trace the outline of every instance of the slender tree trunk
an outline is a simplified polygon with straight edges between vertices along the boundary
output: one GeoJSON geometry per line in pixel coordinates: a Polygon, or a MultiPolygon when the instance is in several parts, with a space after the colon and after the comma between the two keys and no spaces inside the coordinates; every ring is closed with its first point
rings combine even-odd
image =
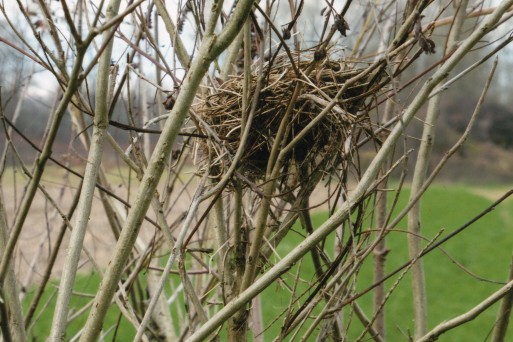
{"type": "MultiPolygon", "coordinates": [[[[19,292],[12,264],[13,263],[9,262],[4,285],[1,289],[2,301],[0,305],[6,309],[5,311],[8,316],[8,322],[2,322],[1,324],[9,327],[9,333],[13,340],[23,342],[27,340],[26,336],[21,304],[19,298],[19,292]]],[[[0,253],[4,252],[4,249],[7,241],[8,231],[7,220],[6,213],[1,191],[0,192],[0,253]]],[[[7,340],[6,335],[3,339],[7,340]]],[[[12,258],[8,258],[11,262],[12,258]]]]}
{"type": "MultiPolygon", "coordinates": [[[[386,229],[387,211],[387,192],[385,190],[377,193],[376,198],[376,226],[378,236],[382,236],[382,238],[376,246],[374,252],[374,281],[377,282],[384,278],[385,274],[386,258],[388,251],[386,243],[386,235],[381,232],[386,229]]],[[[381,339],[385,340],[385,314],[384,310],[378,310],[385,299],[385,284],[383,283],[376,287],[373,300],[374,312],[376,316],[374,323],[374,330],[379,334],[381,339]]],[[[384,26],[385,30],[380,46],[379,51],[386,51],[386,47],[392,34],[395,21],[391,15],[384,26]]],[[[395,104],[398,99],[394,96],[387,100],[382,118],[380,118],[383,123],[387,122],[394,114],[396,108],[395,104]]],[[[379,187],[386,189],[388,185],[388,179],[385,179],[379,187]]],[[[401,74],[396,79],[392,80],[394,86],[400,82],[401,74]]],[[[384,166],[380,174],[385,175],[388,169],[388,165],[384,166]]],[[[401,53],[395,60],[403,60],[405,53],[401,53]]]]}
{"type": "MultiPolygon", "coordinates": [[[[410,200],[418,193],[424,183],[429,165],[435,137],[435,132],[440,111],[440,107],[441,93],[432,97],[429,101],[422,137],[412,182],[410,200]]],[[[412,267],[412,286],[414,313],[415,329],[414,336],[417,339],[423,336],[427,333],[428,320],[427,305],[427,297],[425,285],[425,278],[423,264],[423,260],[419,259],[412,267]]],[[[421,208],[421,199],[412,208],[408,215],[408,230],[412,233],[408,235],[409,256],[412,258],[419,254],[422,249],[421,244],[422,225],[420,212],[421,208]]],[[[455,47],[459,39],[465,17],[468,0],[461,0],[454,3],[457,12],[452,29],[448,38],[446,54],[455,47]]],[[[443,83],[447,76],[440,81],[443,83]]]]}
{"type": "MultiPolygon", "coordinates": [[[[375,288],[374,295],[374,313],[376,316],[374,323],[374,328],[381,338],[385,339],[385,319],[384,310],[377,311],[385,297],[385,288],[383,283],[382,285],[375,288]]],[[[386,258],[388,251],[385,238],[382,238],[380,242],[376,246],[374,250],[374,282],[378,282],[385,277],[385,268],[386,258]]],[[[380,231],[386,229],[387,205],[387,193],[383,191],[377,193],[376,204],[376,228],[380,231]]],[[[386,187],[387,182],[383,182],[382,186],[386,187]]]]}
{"type": "MultiPolygon", "coordinates": [[[[55,341],[63,341],[65,338],[68,312],[78,265],[83,246],[83,242],[88,224],[91,211],[93,198],[103,153],[104,143],[109,121],[109,79],[116,76],[117,67],[111,66],[111,59],[113,44],[112,39],[100,58],[96,88],[96,101],[93,131],[87,164],[82,185],[81,194],[77,209],[77,216],[71,236],[61,279],[55,312],[51,332],[51,339],[55,341]]],[[[109,4],[107,10],[107,18],[112,19],[118,14],[121,0],[112,0],[109,4]]],[[[104,39],[110,39],[111,29],[104,32],[104,39]]]]}
{"type": "MultiPolygon", "coordinates": [[[[498,313],[497,318],[497,322],[494,328],[492,339],[492,342],[504,342],[505,340],[510,318],[513,305],[513,291],[510,291],[502,300],[498,313]]],[[[508,282],[513,281],[513,257],[512,259],[509,273],[508,282]]]]}

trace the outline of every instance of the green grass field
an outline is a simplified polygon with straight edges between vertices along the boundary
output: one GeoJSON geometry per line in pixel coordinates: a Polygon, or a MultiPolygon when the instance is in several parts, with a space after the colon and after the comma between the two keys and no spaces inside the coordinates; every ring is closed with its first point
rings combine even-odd
{"type": "MultiPolygon", "coordinates": [[[[30,332],[30,336],[34,337],[34,341],[44,341],[49,334],[57,296],[57,292],[59,284],[58,280],[54,280],[49,284],[41,302],[39,309],[36,313],[35,322],[30,332]]],[[[72,315],[82,308],[91,300],[91,296],[86,296],[86,294],[92,294],[99,285],[100,279],[97,274],[86,275],[82,274],[77,277],[76,285],[74,290],[76,295],[72,297],[71,307],[73,308],[71,314],[72,315]]],[[[108,331],[106,340],[111,340],[116,333],[116,341],[130,341],[135,335],[135,329],[121,317],[118,309],[114,305],[106,319],[103,329],[108,331]],[[121,323],[117,331],[114,329],[120,319],[121,323]]],[[[86,311],[71,322],[68,328],[66,340],[70,340],[85,324],[87,317],[88,311],[86,311]]],[[[33,293],[29,293],[28,299],[25,304],[28,304],[32,297],[33,293]]]]}
{"type": "MultiPolygon", "coordinates": [[[[499,281],[506,281],[513,250],[513,200],[509,200],[442,247],[448,254],[469,271],[482,278],[499,281]]],[[[440,251],[435,251],[424,258],[427,283],[430,328],[445,320],[465,312],[498,289],[500,285],[479,280],[471,276],[440,251]]],[[[492,200],[478,194],[474,189],[464,186],[448,186],[436,185],[425,195],[422,210],[424,237],[431,238],[444,228],[443,237],[466,222],[490,204],[492,200]]],[[[411,278],[407,274],[392,295],[386,307],[387,340],[392,341],[408,341],[407,334],[413,328],[410,286],[411,278]]],[[[279,334],[283,316],[273,324],[271,319],[288,307],[290,296],[290,289],[297,271],[297,265],[262,294],[263,317],[268,328],[265,332],[265,341],[271,340],[279,334]]],[[[497,304],[471,322],[440,337],[440,341],[485,341],[493,328],[498,306],[497,304]]],[[[402,232],[391,232],[388,237],[387,243],[390,250],[387,260],[387,270],[391,271],[407,260],[406,234],[402,232]]],[[[51,299],[31,332],[33,336],[42,341],[48,334],[56,296],[52,296],[57,288],[49,285],[44,301],[51,299]]],[[[302,281],[298,287],[298,293],[304,291],[315,278],[310,257],[306,257],[301,267],[302,281]]],[[[83,275],[77,281],[76,292],[93,293],[99,281],[97,276],[83,275]]],[[[372,283],[372,258],[368,259],[358,277],[357,289],[364,289],[372,283]]],[[[301,228],[295,227],[296,233],[292,232],[278,251],[281,256],[302,240],[301,228]]],[[[117,332],[116,341],[129,341],[135,332],[122,318],[122,323],[117,332]]],[[[357,337],[362,327],[355,317],[346,316],[346,320],[353,319],[349,333],[351,341],[357,337]]],[[[372,306],[372,295],[367,295],[357,301],[369,316],[372,306]]],[[[118,310],[112,309],[104,328],[113,327],[120,317],[118,310]]],[[[68,338],[81,328],[86,318],[86,313],[70,326],[68,338]]],[[[72,304],[79,309],[89,299],[76,296],[72,304]]],[[[321,225],[327,214],[321,213],[313,216],[315,226],[321,225]]],[[[399,209],[404,204],[408,194],[405,190],[399,201],[399,209]]],[[[502,192],[497,187],[490,190],[492,197],[502,192]]],[[[386,288],[390,289],[397,276],[386,282],[386,288]]],[[[111,329],[106,340],[112,340],[115,332],[111,329]]],[[[405,231],[406,227],[403,221],[396,229],[405,231]]],[[[294,307],[298,307],[307,297],[303,297],[294,307]]],[[[507,336],[513,341],[513,332],[507,336]]],[[[333,239],[326,242],[332,247],[333,239]]]]}
{"type": "MultiPolygon", "coordinates": [[[[506,281],[513,250],[513,220],[511,216],[513,205],[513,200],[509,200],[442,247],[446,252],[469,271],[482,278],[500,281],[506,281]]],[[[500,285],[478,280],[467,273],[454,263],[442,251],[433,251],[424,261],[427,283],[430,329],[445,320],[465,312],[498,289],[500,285]]],[[[425,196],[422,208],[423,229],[425,237],[431,238],[444,228],[443,237],[466,222],[493,202],[465,186],[435,186],[425,196]]],[[[407,334],[413,330],[412,300],[410,290],[411,279],[407,274],[393,293],[385,309],[386,317],[387,337],[389,341],[408,341],[407,334]]],[[[471,322],[440,337],[440,341],[485,341],[493,327],[498,304],[471,322]]],[[[387,257],[387,270],[391,271],[408,260],[407,253],[407,235],[402,232],[393,232],[388,235],[387,247],[391,250],[387,257]]],[[[266,291],[263,301],[268,298],[270,304],[264,307],[264,317],[272,317],[273,313],[283,310],[288,303],[289,291],[277,286],[266,291]]],[[[359,275],[357,289],[363,289],[372,284],[372,258],[369,258],[359,275]]],[[[368,316],[372,313],[372,295],[368,295],[358,300],[368,316]]],[[[303,265],[301,274],[303,279],[312,279],[313,268],[308,257],[303,265]]],[[[358,336],[362,327],[355,317],[350,334],[351,340],[358,336]]],[[[287,241],[288,246],[282,246],[282,253],[302,239],[296,233],[296,238],[287,241]]],[[[268,329],[268,336],[275,336],[279,331],[281,321],[268,329]]],[[[400,197],[398,208],[404,205],[408,193],[404,192],[400,197]]],[[[314,217],[316,225],[320,225],[326,216],[321,214],[314,217]]],[[[396,280],[397,276],[385,283],[388,290],[396,280]]],[[[292,284],[295,268],[288,275],[288,281],[292,284]]],[[[405,220],[395,229],[406,230],[405,220]]],[[[494,189],[498,194],[502,191],[494,189]]],[[[508,337],[513,338],[512,332],[508,337]]]]}

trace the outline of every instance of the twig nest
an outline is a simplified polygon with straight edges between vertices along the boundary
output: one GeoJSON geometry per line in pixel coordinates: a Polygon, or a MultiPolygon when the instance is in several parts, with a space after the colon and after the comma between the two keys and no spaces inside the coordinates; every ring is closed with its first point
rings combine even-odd
{"type": "MultiPolygon", "coordinates": [[[[271,151],[281,125],[285,128],[285,137],[281,142],[280,150],[293,141],[301,133],[302,136],[283,158],[282,165],[284,174],[293,169],[317,168],[322,167],[326,172],[340,164],[351,147],[352,133],[359,123],[354,114],[359,110],[363,103],[362,94],[367,91],[367,81],[360,82],[346,89],[331,110],[325,110],[330,102],[342,88],[346,80],[362,70],[346,70],[343,64],[330,62],[318,67],[307,76],[304,72],[310,63],[301,62],[299,68],[301,75],[299,79],[290,64],[285,63],[271,68],[264,77],[252,120],[247,121],[251,114],[243,112],[243,77],[229,79],[194,107],[203,121],[200,128],[205,135],[216,135],[211,139],[203,139],[200,143],[204,163],[209,160],[204,169],[209,168],[212,175],[217,178],[233,163],[233,159],[240,146],[243,125],[250,124],[249,134],[237,170],[251,180],[264,178],[271,151]],[[319,122],[305,132],[300,133],[316,118],[319,122]],[[292,104],[297,87],[301,88],[292,104]]],[[[252,104],[257,86],[257,76],[252,74],[250,89],[250,109],[252,104]]]]}

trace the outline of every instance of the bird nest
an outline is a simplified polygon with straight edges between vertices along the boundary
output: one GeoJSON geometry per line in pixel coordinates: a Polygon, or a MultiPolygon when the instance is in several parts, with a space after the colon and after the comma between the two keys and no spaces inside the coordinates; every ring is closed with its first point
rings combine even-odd
{"type": "MultiPolygon", "coordinates": [[[[249,134],[238,165],[238,172],[251,180],[264,179],[272,148],[281,125],[285,128],[285,137],[281,142],[281,149],[295,139],[313,120],[322,114],[322,119],[298,139],[296,143],[282,159],[283,174],[290,172],[292,164],[294,169],[321,168],[328,173],[348,157],[357,128],[369,127],[368,122],[364,123],[355,115],[361,108],[369,88],[369,78],[362,79],[348,87],[339,98],[336,105],[330,111],[324,111],[330,101],[334,98],[348,79],[360,73],[363,69],[348,69],[344,63],[326,62],[306,75],[305,71],[310,63],[305,61],[299,64],[300,78],[289,63],[282,63],[269,69],[263,81],[250,126],[249,134]],[[298,84],[302,87],[293,105],[291,100],[298,84]]],[[[243,125],[247,118],[248,114],[243,115],[243,77],[235,77],[223,83],[202,101],[195,105],[195,109],[201,121],[200,130],[214,138],[201,140],[199,151],[202,151],[202,161],[213,177],[220,177],[233,162],[234,155],[240,146],[243,125]]],[[[258,79],[254,73],[250,81],[249,107],[251,107],[258,79]]]]}

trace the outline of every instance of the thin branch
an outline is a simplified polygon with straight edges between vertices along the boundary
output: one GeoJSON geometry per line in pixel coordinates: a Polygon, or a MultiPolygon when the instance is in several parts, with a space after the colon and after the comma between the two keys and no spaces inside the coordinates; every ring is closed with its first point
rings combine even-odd
{"type": "MultiPolygon", "coordinates": [[[[505,340],[510,318],[513,305],[513,292],[509,292],[503,299],[500,306],[497,316],[497,322],[494,328],[492,339],[492,342],[504,342],[505,340]]],[[[509,282],[513,281],[513,258],[510,267],[508,280],[509,282]]]]}
{"type": "MultiPolygon", "coordinates": [[[[0,288],[0,309],[2,312],[1,321],[3,336],[7,342],[12,335],[13,340],[23,342],[28,340],[25,333],[21,304],[19,298],[19,291],[12,265],[12,258],[7,258],[11,261],[8,265],[8,267],[4,286],[0,288]],[[4,315],[4,308],[6,313],[9,312],[9,315],[4,315]]],[[[6,216],[6,211],[2,195],[0,192],[0,253],[3,252],[8,236],[8,228],[6,216]]]]}
{"type": "MultiPolygon", "coordinates": [[[[496,64],[494,64],[477,105],[465,131],[460,138],[448,152],[443,157],[426,180],[419,191],[408,204],[395,218],[392,222],[387,225],[387,230],[394,228],[404,217],[409,211],[414,204],[423,194],[439,173],[445,164],[454,153],[460,148],[467,138],[476,119],[487,92],[490,86],[496,66],[496,64]]],[[[465,224],[449,234],[424,252],[422,256],[426,255],[466,229],[483,217],[492,211],[501,203],[513,194],[513,189],[507,192],[496,201],[465,224]]],[[[352,297],[351,300],[357,299],[377,286],[383,283],[409,265],[412,261],[410,260],[393,271],[379,281],[352,297]]]]}
{"type": "Polygon", "coordinates": [[[78,52],[66,90],[54,114],[50,129],[39,157],[35,162],[36,168],[34,174],[27,189],[27,193],[21,205],[19,215],[15,224],[11,231],[5,250],[2,256],[0,266],[0,286],[3,282],[8,263],[9,258],[4,256],[12,254],[30,209],[38,186],[47,161],[51,156],[53,144],[56,138],[61,121],[74,94],[80,85],[79,76],[86,51],[85,49],[78,52]]]}
{"type": "MultiPolygon", "coordinates": [[[[109,91],[109,80],[117,76],[117,66],[111,67],[111,59],[114,41],[109,37],[115,32],[113,30],[104,32],[103,39],[109,42],[100,59],[99,64],[96,88],[95,111],[93,135],[82,186],[80,198],[77,208],[77,218],[72,231],[61,278],[55,311],[51,331],[51,339],[57,341],[64,340],[66,332],[67,317],[79,261],[85,235],[91,213],[94,191],[99,172],[108,125],[109,91]],[[114,71],[111,76],[110,69],[114,71]]],[[[107,19],[115,18],[120,6],[121,0],[111,0],[108,6],[107,13],[107,19]]]]}
{"type": "Polygon", "coordinates": [[[506,295],[510,294],[513,288],[513,281],[507,282],[507,284],[477,305],[470,310],[454,318],[440,324],[426,334],[417,341],[420,342],[427,342],[436,341],[440,336],[446,332],[464,324],[474,319],[506,295]]]}

